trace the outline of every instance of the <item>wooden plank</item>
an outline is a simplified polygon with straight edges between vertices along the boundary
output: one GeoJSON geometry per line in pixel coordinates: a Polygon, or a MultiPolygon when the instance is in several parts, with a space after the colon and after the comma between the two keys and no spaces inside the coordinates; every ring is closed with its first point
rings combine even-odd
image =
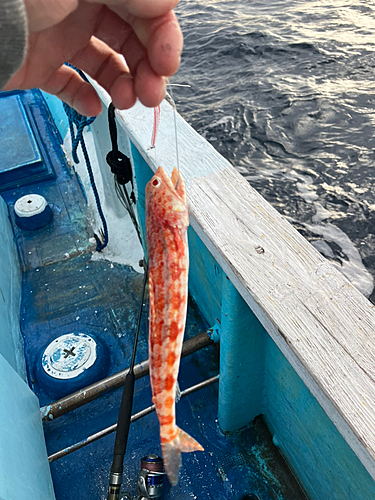
{"type": "MultiPolygon", "coordinates": [[[[333,266],[320,254],[232,168],[228,162],[178,116],[177,123],[180,158],[180,169],[186,181],[192,226],[232,282],[341,433],[371,475],[375,480],[375,307],[333,266]]],[[[168,103],[163,103],[161,121],[155,150],[150,150],[153,118],[153,112],[138,104],[129,111],[118,113],[118,121],[153,170],[160,164],[170,172],[175,165],[174,115],[168,103]]],[[[104,102],[108,105],[108,96],[98,88],[104,102]]]]}
{"type": "Polygon", "coordinates": [[[374,365],[375,353],[374,333],[375,321],[375,308],[361,293],[357,291],[339,271],[330,264],[274,209],[234,170],[225,170],[191,181],[187,189],[191,212],[191,223],[243,297],[325,410],[370,473],[375,479],[375,369],[374,365]],[[205,202],[202,208],[202,198],[205,202]]]}

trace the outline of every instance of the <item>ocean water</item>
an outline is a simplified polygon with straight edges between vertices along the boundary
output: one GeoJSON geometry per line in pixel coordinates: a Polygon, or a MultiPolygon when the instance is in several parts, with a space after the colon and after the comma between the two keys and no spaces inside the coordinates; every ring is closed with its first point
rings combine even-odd
{"type": "Polygon", "coordinates": [[[290,0],[265,2],[245,0],[181,0],[176,10],[185,38],[181,67],[173,81],[190,87],[173,87],[173,94],[179,113],[201,134],[280,212],[324,255],[333,262],[371,301],[375,302],[374,282],[375,268],[375,5],[365,0],[290,0]]]}

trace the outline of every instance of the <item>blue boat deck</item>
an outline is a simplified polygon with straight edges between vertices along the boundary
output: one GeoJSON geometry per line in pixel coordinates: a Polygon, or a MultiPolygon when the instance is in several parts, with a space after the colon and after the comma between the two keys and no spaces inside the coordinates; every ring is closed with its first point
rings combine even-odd
{"type": "MultiPolygon", "coordinates": [[[[47,385],[41,362],[43,351],[51,341],[64,334],[81,333],[94,337],[100,346],[100,369],[97,374],[98,379],[123,370],[129,366],[142,286],[143,277],[130,267],[103,260],[93,260],[92,230],[89,225],[86,203],[78,178],[65,159],[42,98],[37,92],[28,98],[27,93],[23,100],[33,99],[34,113],[33,127],[39,125],[45,143],[38,145],[48,156],[55,174],[36,179],[29,183],[24,175],[18,188],[7,176],[2,194],[8,205],[23,272],[21,314],[21,328],[24,339],[28,380],[42,407],[87,385],[87,381],[80,386],[71,381],[55,386],[47,385]],[[42,194],[51,205],[55,217],[49,226],[32,232],[19,229],[15,222],[13,206],[18,197],[31,193],[42,194]]],[[[164,499],[261,500],[301,500],[307,498],[295,479],[277,448],[273,445],[271,436],[261,417],[236,433],[225,434],[220,430],[217,420],[217,385],[212,385],[182,399],[177,406],[177,424],[199,441],[206,451],[184,455],[178,486],[172,488],[164,481],[164,499]]],[[[57,500],[71,500],[79,496],[83,500],[106,499],[115,434],[111,434],[51,464],[51,471],[57,500]]],[[[48,454],[65,448],[116,422],[121,396],[121,389],[106,393],[90,403],[44,425],[48,454]]],[[[154,412],[131,425],[125,462],[123,491],[136,495],[136,484],[142,457],[149,453],[161,454],[158,421],[154,412]]],[[[210,346],[182,360],[179,381],[182,390],[217,374],[219,370],[217,346],[210,346]]],[[[148,376],[136,381],[133,408],[133,413],[151,405],[151,393],[148,376]]],[[[207,328],[195,304],[189,302],[186,338],[194,336],[207,328]]],[[[147,360],[147,305],[143,312],[136,362],[147,360]]]]}

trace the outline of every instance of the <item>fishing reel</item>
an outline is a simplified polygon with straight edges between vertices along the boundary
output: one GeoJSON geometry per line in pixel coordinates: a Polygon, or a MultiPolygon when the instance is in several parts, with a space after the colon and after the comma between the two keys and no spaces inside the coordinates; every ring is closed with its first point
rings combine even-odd
{"type": "Polygon", "coordinates": [[[143,500],[158,499],[162,497],[163,491],[163,478],[164,474],[163,469],[163,463],[162,458],[154,454],[149,454],[141,459],[141,470],[138,478],[137,485],[139,500],[143,500]]]}

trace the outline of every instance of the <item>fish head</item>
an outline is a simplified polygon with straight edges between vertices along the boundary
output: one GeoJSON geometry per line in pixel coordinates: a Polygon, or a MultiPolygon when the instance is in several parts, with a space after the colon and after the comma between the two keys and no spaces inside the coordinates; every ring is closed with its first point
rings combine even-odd
{"type": "Polygon", "coordinates": [[[184,182],[180,173],[175,167],[170,178],[161,166],[159,167],[155,174],[146,186],[146,217],[152,217],[159,225],[181,228],[187,227],[189,223],[187,200],[185,186],[184,182]]]}

